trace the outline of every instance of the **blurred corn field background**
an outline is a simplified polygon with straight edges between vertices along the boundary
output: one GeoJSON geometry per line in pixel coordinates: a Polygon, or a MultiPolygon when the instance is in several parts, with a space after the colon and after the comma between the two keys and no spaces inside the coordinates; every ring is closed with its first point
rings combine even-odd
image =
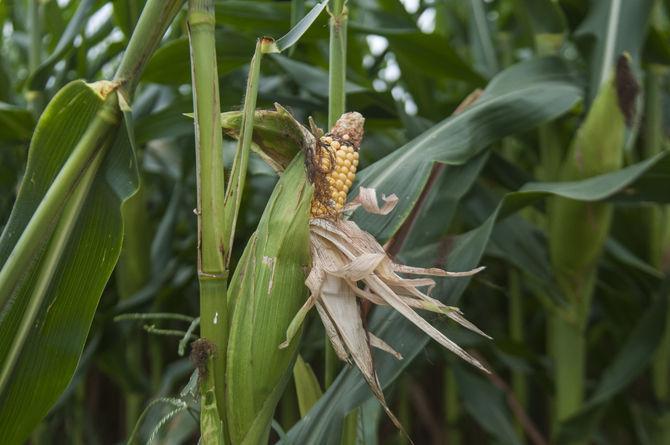
{"type": "Polygon", "coordinates": [[[336,445],[415,444],[670,444],[670,0],[332,0],[328,1],[146,0],[1,0],[0,15],[0,442],[7,444],[114,444],[119,443],[336,445]],[[360,325],[404,357],[377,350],[372,355],[376,376],[359,372],[360,357],[345,365],[330,345],[322,323],[346,339],[324,299],[314,312],[303,310],[311,291],[304,284],[311,266],[309,214],[313,192],[303,162],[322,135],[348,110],[365,117],[365,133],[350,177],[349,202],[362,190],[374,189],[378,198],[397,195],[396,207],[384,216],[356,209],[349,219],[375,237],[395,263],[460,272],[486,266],[474,277],[436,277],[431,297],[458,308],[492,340],[460,327],[437,309],[419,313],[491,372],[486,373],[460,360],[390,307],[359,303],[360,325]],[[399,430],[377,399],[376,378],[388,406],[403,428],[399,430]]]}

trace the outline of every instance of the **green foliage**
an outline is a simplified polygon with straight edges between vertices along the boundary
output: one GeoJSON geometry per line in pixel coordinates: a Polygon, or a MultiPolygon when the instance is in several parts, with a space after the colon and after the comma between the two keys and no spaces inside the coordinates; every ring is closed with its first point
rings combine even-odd
{"type": "MultiPolygon", "coordinates": [[[[114,145],[114,151],[103,164],[96,180],[81,178],[78,188],[84,189],[72,193],[59,223],[51,223],[52,233],[44,232],[37,255],[11,292],[2,309],[3,315],[0,326],[2,342],[2,373],[0,423],[9,443],[22,441],[45,414],[69,382],[83,348],[100,296],[116,262],[121,247],[122,225],[119,211],[121,202],[133,192],[133,172],[119,166],[135,165],[125,134],[121,130],[114,145]]],[[[0,243],[4,264],[13,251],[21,234],[77,142],[103,107],[104,101],[89,85],[79,81],[66,86],[44,112],[37,126],[22,187],[0,243]]]]}
{"type": "MultiPolygon", "coordinates": [[[[310,261],[307,245],[310,194],[300,156],[310,115],[324,129],[341,109],[361,112],[366,119],[357,183],[401,199],[387,217],[355,211],[352,218],[406,264],[462,271],[482,264],[487,269],[471,279],[439,278],[431,295],[448,304],[459,304],[468,318],[494,338],[492,342],[476,339],[434,314],[427,319],[488,364],[493,376],[458,365],[401,317],[381,306],[365,317],[367,328],[403,355],[401,362],[381,351],[373,359],[390,409],[399,414],[414,443],[665,443],[670,435],[668,259],[667,206],[670,202],[669,118],[670,2],[663,0],[561,0],[427,1],[372,0],[323,3],[298,1],[214,1],[215,26],[203,63],[218,71],[197,94],[211,96],[217,78],[224,143],[214,140],[209,149],[222,155],[226,178],[239,178],[228,200],[235,228],[228,241],[229,280],[227,320],[187,323],[210,310],[199,306],[196,169],[192,75],[186,8],[177,0],[45,1],[0,2],[0,264],[14,271],[0,281],[0,324],[0,420],[4,443],[51,443],[56,436],[70,443],[118,443],[132,437],[133,443],[217,443],[348,444],[403,443],[356,369],[327,361],[322,325],[310,315],[288,349],[278,349],[288,326],[308,295],[303,283],[310,261]],[[112,77],[122,65],[122,108],[107,104],[117,120],[62,182],[55,180],[105,103],[89,85],[112,77]],[[194,338],[211,336],[210,327],[233,325],[223,356],[226,371],[207,375],[201,401],[195,365],[183,356],[194,338]],[[621,54],[628,53],[641,97],[628,103],[638,114],[621,113],[621,85],[610,77],[621,54]],[[567,416],[555,410],[560,379],[581,393],[567,416]],[[277,39],[276,50],[251,67],[255,44],[263,36],[277,39]],[[40,213],[35,211],[56,182],[60,198],[40,213]],[[166,20],[142,24],[140,14],[148,4],[166,20]],[[484,94],[454,115],[454,109],[477,87],[484,94]],[[224,407],[212,402],[212,387],[226,394],[224,407]],[[568,352],[567,368],[557,361],[556,344],[568,352]],[[134,318],[138,314],[183,314],[178,318],[134,318]],[[562,327],[576,342],[554,342],[562,327]],[[250,93],[246,89],[249,71],[259,74],[250,93]],[[15,251],[20,235],[34,233],[15,251]],[[252,135],[236,146],[244,128],[252,135]],[[149,32],[132,42],[134,30],[149,32]],[[589,292],[574,292],[576,281],[589,292]]],[[[212,197],[223,203],[225,191],[212,197]]]]}

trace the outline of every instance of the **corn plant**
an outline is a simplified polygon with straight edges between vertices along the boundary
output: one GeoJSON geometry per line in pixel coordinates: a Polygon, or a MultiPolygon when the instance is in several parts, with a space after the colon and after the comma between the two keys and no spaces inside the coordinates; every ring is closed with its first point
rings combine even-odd
{"type": "Polygon", "coordinates": [[[533,443],[667,443],[670,439],[670,380],[668,278],[670,175],[667,120],[670,6],[665,0],[493,0],[452,1],[344,0],[305,1],[161,0],[17,0],[0,3],[0,429],[4,443],[131,443],[280,444],[533,443]]]}

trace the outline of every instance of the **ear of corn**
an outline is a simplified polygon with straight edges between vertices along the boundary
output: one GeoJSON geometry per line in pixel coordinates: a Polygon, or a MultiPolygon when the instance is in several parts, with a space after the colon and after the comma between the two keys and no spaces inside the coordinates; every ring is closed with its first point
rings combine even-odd
{"type": "MultiPolygon", "coordinates": [[[[634,102],[635,91],[631,100],[631,82],[635,82],[630,71],[627,57],[621,56],[616,73],[610,80],[603,85],[573,143],[564,162],[561,177],[565,181],[579,180],[616,170],[622,166],[626,123],[630,121],[634,102]]],[[[608,232],[612,206],[602,203],[584,203],[562,198],[553,198],[550,209],[551,214],[550,241],[552,262],[561,275],[574,282],[570,286],[580,285],[569,277],[577,275],[593,268],[608,232]]]]}
{"type": "Polygon", "coordinates": [[[306,298],[305,273],[310,263],[308,221],[313,188],[307,182],[302,155],[298,155],[283,174],[268,203],[255,234],[248,244],[236,269],[229,288],[229,299],[231,310],[226,379],[226,410],[231,443],[256,445],[267,441],[274,409],[291,375],[298,342],[285,349],[278,349],[293,316],[306,298]]]}
{"type": "Polygon", "coordinates": [[[360,113],[345,113],[340,119],[332,132],[320,137],[316,146],[313,162],[316,166],[312,170],[312,180],[316,188],[316,195],[311,208],[311,217],[332,217],[342,210],[348,193],[354,180],[359,160],[359,147],[362,136],[363,118],[360,113]]]}

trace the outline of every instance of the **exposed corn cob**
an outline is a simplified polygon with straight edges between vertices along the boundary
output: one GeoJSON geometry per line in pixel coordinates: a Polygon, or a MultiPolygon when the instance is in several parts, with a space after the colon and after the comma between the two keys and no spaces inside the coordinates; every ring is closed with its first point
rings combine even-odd
{"type": "Polygon", "coordinates": [[[359,161],[359,150],[363,132],[364,117],[356,112],[350,112],[343,115],[336,123],[331,132],[321,137],[318,142],[313,157],[310,161],[312,165],[310,178],[315,186],[315,193],[311,208],[311,216],[323,218],[334,217],[343,209],[347,194],[353,183],[359,161]]]}

